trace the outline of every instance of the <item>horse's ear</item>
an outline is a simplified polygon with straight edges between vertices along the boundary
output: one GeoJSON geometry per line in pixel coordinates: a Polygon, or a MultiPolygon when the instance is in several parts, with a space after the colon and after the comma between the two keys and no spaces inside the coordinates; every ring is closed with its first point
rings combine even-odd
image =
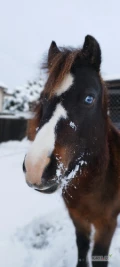
{"type": "Polygon", "coordinates": [[[49,49],[48,54],[48,65],[50,68],[51,61],[57,53],[61,52],[60,51],[55,42],[56,41],[52,41],[52,42],[49,49]]]}
{"type": "Polygon", "coordinates": [[[83,47],[83,52],[87,57],[89,59],[90,63],[96,70],[97,71],[101,70],[100,69],[101,59],[101,50],[99,44],[94,37],[93,37],[89,35],[88,34],[85,38],[84,44],[83,47]]]}

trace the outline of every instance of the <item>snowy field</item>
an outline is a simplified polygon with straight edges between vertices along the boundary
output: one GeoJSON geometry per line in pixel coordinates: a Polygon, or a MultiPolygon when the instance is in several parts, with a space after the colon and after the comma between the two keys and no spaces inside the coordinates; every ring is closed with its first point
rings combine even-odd
{"type": "MultiPolygon", "coordinates": [[[[75,240],[75,233],[73,225],[64,206],[61,196],[57,193],[50,195],[41,194],[31,189],[26,185],[22,171],[22,162],[28,148],[29,144],[26,140],[19,142],[11,142],[0,144],[0,218],[0,267],[75,267],[77,259],[77,250],[75,240]]],[[[110,258],[110,267],[116,267],[120,266],[120,219],[112,243],[110,250],[111,257],[110,258]]]]}

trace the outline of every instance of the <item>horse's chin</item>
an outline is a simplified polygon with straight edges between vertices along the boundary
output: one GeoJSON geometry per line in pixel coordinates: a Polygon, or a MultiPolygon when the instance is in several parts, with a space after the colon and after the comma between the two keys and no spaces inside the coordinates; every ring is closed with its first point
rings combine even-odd
{"type": "Polygon", "coordinates": [[[41,188],[43,187],[39,188],[35,188],[35,190],[41,193],[43,193],[50,194],[55,192],[58,188],[58,184],[53,184],[53,185],[49,187],[45,187],[41,188]]]}

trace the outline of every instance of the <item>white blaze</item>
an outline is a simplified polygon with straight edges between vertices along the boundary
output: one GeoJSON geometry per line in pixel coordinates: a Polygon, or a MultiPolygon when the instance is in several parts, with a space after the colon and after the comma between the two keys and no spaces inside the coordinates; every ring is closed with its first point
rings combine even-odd
{"type": "Polygon", "coordinates": [[[70,89],[71,85],[73,84],[73,80],[74,80],[73,76],[69,73],[68,75],[67,73],[63,80],[56,92],[56,95],[59,96],[63,93],[70,89]]]}
{"type": "Polygon", "coordinates": [[[26,171],[26,178],[29,182],[34,183],[40,183],[41,176],[44,169],[49,162],[49,158],[54,149],[55,143],[55,127],[60,119],[61,118],[67,119],[67,113],[66,111],[61,104],[58,104],[53,114],[53,115],[49,121],[43,125],[43,126],[38,132],[36,135],[35,139],[32,144],[25,159],[26,171]]]}

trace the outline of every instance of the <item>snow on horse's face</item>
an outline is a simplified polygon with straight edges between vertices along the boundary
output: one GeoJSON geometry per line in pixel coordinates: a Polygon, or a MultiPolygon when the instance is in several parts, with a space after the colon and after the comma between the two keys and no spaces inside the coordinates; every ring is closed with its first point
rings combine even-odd
{"type": "Polygon", "coordinates": [[[101,58],[100,49],[97,41],[88,35],[85,40],[83,48],[80,50],[59,50],[55,43],[53,42],[50,48],[48,56],[48,62],[49,75],[48,80],[41,96],[42,108],[42,115],[38,125],[39,129],[36,134],[35,138],[32,143],[24,162],[24,167],[27,184],[42,192],[54,192],[58,186],[60,181],[74,169],[79,160],[86,160],[85,156],[85,152],[88,153],[87,149],[89,146],[89,142],[92,142],[89,147],[94,147],[99,139],[99,132],[102,131],[101,126],[104,120],[103,111],[103,96],[102,83],[99,75],[99,71],[101,58]]]}

